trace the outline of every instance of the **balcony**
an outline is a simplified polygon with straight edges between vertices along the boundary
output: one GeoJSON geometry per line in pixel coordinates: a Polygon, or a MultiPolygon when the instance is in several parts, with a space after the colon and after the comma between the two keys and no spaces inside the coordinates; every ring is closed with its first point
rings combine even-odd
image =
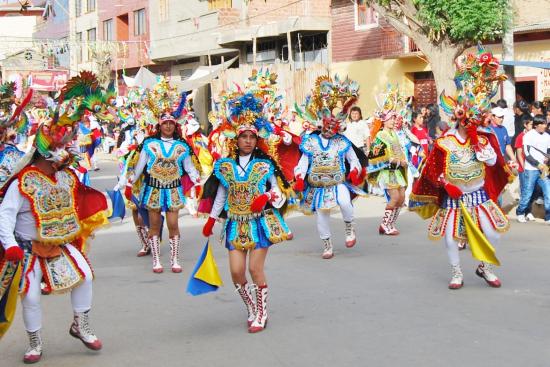
{"type": "Polygon", "coordinates": [[[388,33],[383,34],[385,35],[381,38],[380,45],[381,53],[383,58],[401,58],[414,57],[420,54],[422,52],[420,50],[413,40],[406,36],[401,35],[397,33],[388,33]]]}

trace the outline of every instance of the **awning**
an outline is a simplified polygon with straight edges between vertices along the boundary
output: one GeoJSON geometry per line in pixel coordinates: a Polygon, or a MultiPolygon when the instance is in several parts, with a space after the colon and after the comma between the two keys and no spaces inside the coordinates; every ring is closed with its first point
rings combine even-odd
{"type": "Polygon", "coordinates": [[[141,66],[135,77],[133,78],[123,75],[123,79],[128,87],[135,87],[148,88],[152,89],[158,82],[158,76],[146,68],[141,66]]]}
{"type": "Polygon", "coordinates": [[[535,68],[550,69],[550,62],[524,61],[501,61],[500,63],[501,65],[512,66],[533,67],[535,68]]]}
{"type": "Polygon", "coordinates": [[[199,66],[188,79],[178,83],[173,83],[177,85],[179,91],[190,91],[201,87],[209,83],[219,75],[221,71],[225,70],[233,63],[239,58],[234,56],[234,58],[221,64],[210,66],[199,66]]]}

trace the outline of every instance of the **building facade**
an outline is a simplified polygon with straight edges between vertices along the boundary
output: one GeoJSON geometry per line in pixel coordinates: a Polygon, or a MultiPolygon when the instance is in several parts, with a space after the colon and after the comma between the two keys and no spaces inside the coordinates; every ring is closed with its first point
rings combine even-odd
{"type": "MultiPolygon", "coordinates": [[[[418,106],[437,102],[437,92],[430,66],[423,54],[409,38],[400,34],[381,17],[368,7],[365,0],[332,0],[331,5],[332,32],[332,46],[331,73],[347,74],[361,84],[361,96],[359,104],[364,110],[364,115],[369,115],[378,109],[374,96],[384,92],[388,83],[397,84],[404,95],[414,96],[418,106]]],[[[550,61],[550,8],[540,6],[536,0],[515,0],[514,5],[514,45],[516,61],[550,61]]],[[[530,101],[550,98],[550,71],[528,67],[515,67],[515,77],[517,98],[530,101]]],[[[502,48],[500,41],[484,45],[501,59],[502,48]]]]}
{"type": "Polygon", "coordinates": [[[305,95],[313,85],[317,76],[328,72],[330,57],[330,15],[329,0],[305,0],[301,1],[283,0],[207,0],[189,0],[184,2],[173,0],[150,0],[151,24],[151,55],[154,61],[169,62],[171,66],[171,79],[176,82],[185,80],[200,66],[216,65],[237,57],[236,61],[215,80],[198,90],[194,105],[200,120],[206,122],[206,115],[218,93],[236,83],[242,84],[251,73],[253,68],[269,67],[280,76],[278,80],[280,92],[286,95],[289,106],[295,101],[302,102],[305,95]]]}
{"type": "Polygon", "coordinates": [[[136,75],[140,67],[144,66],[153,72],[159,74],[168,74],[168,67],[162,64],[158,65],[153,62],[150,57],[150,22],[149,1],[145,0],[97,0],[98,14],[98,40],[117,45],[117,52],[112,52],[110,62],[112,72],[111,77],[118,79],[118,87],[121,94],[125,94],[126,86],[121,75],[132,77],[136,75]]]}

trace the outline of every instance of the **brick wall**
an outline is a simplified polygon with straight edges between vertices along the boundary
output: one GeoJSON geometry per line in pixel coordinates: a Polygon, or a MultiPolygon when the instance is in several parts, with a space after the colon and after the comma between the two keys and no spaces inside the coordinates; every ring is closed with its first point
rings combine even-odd
{"type": "Polygon", "coordinates": [[[354,5],[352,1],[348,0],[333,0],[331,5],[332,25],[332,62],[354,61],[368,59],[397,54],[403,51],[402,41],[403,37],[381,17],[379,19],[379,26],[375,28],[364,30],[355,30],[355,22],[354,5]]]}

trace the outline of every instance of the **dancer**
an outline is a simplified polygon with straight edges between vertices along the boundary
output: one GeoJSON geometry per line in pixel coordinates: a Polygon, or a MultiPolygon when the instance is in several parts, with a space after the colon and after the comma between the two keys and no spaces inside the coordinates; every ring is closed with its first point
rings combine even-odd
{"type": "MultiPolygon", "coordinates": [[[[43,346],[41,337],[42,317],[40,302],[40,285],[42,278],[53,293],[71,292],[71,301],[74,313],[74,319],[69,330],[70,335],[82,341],[88,349],[99,350],[103,345],[90,326],[89,317],[92,301],[92,284],[93,274],[89,261],[85,255],[86,241],[95,229],[107,222],[106,212],[107,205],[103,194],[81,184],[73,172],[65,167],[76,159],[76,153],[66,146],[74,137],[77,127],[66,123],[76,116],[65,114],[58,117],[56,112],[48,126],[42,125],[37,132],[33,148],[29,154],[30,164],[20,171],[10,183],[0,208],[0,240],[5,252],[0,258],[0,273],[4,276],[14,275],[12,286],[17,284],[17,274],[21,275],[20,290],[22,294],[23,319],[29,339],[29,346],[24,355],[23,362],[34,363],[41,359],[43,346]],[[19,262],[20,270],[16,271],[19,262]]],[[[0,284],[11,284],[4,278],[0,284]]],[[[0,294],[6,296],[2,287],[0,294]]]]}
{"type": "Polygon", "coordinates": [[[369,154],[368,179],[371,184],[381,187],[386,190],[389,197],[379,229],[379,234],[384,235],[398,235],[399,232],[395,226],[398,216],[405,199],[405,192],[407,185],[407,171],[408,163],[400,141],[394,129],[397,115],[394,111],[388,111],[381,119],[383,126],[381,131],[379,124],[373,128],[373,133],[374,137],[369,154]]]}
{"type": "Polygon", "coordinates": [[[268,316],[267,310],[268,288],[264,267],[269,247],[273,244],[286,240],[289,230],[278,209],[285,203],[286,193],[290,188],[277,163],[267,154],[258,148],[258,141],[266,139],[272,131],[268,122],[261,113],[262,100],[250,92],[233,94],[227,103],[232,129],[224,131],[231,147],[229,157],[219,159],[214,166],[214,173],[205,185],[203,200],[209,200],[215,193],[215,199],[207,221],[202,231],[205,237],[211,236],[215,221],[225,212],[228,217],[224,227],[225,245],[229,252],[229,263],[233,282],[247,309],[248,332],[253,333],[261,331],[266,327],[268,316]],[[246,276],[247,258],[249,271],[254,284],[249,284],[246,276]]]}
{"type": "Polygon", "coordinates": [[[15,82],[7,82],[0,85],[0,191],[12,175],[17,164],[24,155],[15,145],[15,140],[18,133],[25,133],[28,128],[29,124],[28,118],[23,110],[31,99],[33,93],[31,88],[23,101],[13,111],[12,108],[15,104],[15,82]]]}
{"type": "MultiPolygon", "coordinates": [[[[136,120],[131,112],[131,108],[121,108],[118,112],[118,117],[122,125],[121,131],[117,143],[116,156],[119,158],[121,175],[119,181],[114,189],[120,196],[120,190],[125,187],[127,178],[133,175],[135,167],[141,154],[137,147],[141,147],[145,137],[140,127],[136,124],[136,120]]],[[[151,251],[149,247],[148,238],[148,227],[145,222],[143,217],[140,213],[137,205],[139,194],[141,188],[142,180],[139,180],[133,183],[132,192],[132,198],[128,200],[126,205],[131,211],[134,224],[141,247],[136,256],[141,257],[149,255],[151,251]]]]}
{"type": "MultiPolygon", "coordinates": [[[[432,218],[428,231],[430,239],[444,238],[452,275],[448,289],[460,289],[464,284],[459,255],[459,241],[468,241],[471,248],[478,245],[478,238],[471,238],[466,231],[468,225],[466,213],[473,221],[478,237],[485,237],[494,248],[498,245],[501,233],[506,231],[509,226],[508,219],[496,203],[498,197],[512,176],[501,153],[495,136],[480,129],[484,113],[490,109],[490,99],[496,94],[501,76],[497,74],[498,63],[491,54],[481,52],[478,56],[469,55],[461,70],[472,75],[463,75],[459,72],[455,80],[462,86],[457,99],[441,94],[440,99],[442,108],[451,118],[451,129],[442,137],[436,140],[434,146],[427,159],[420,177],[414,185],[410,203],[410,209],[417,212],[424,218],[432,218]]],[[[492,264],[485,258],[475,254],[472,248],[472,254],[481,261],[475,273],[491,287],[501,287],[501,282],[494,272],[492,264]]]]}
{"type": "MultiPolygon", "coordinates": [[[[149,232],[148,243],[152,252],[154,273],[163,273],[163,267],[160,260],[160,233],[162,222],[161,212],[165,211],[169,235],[171,271],[178,274],[183,270],[179,263],[180,235],[178,223],[179,210],[185,206],[186,199],[182,187],[182,178],[186,173],[195,186],[200,183],[200,174],[192,160],[192,150],[182,137],[178,130],[176,121],[182,109],[174,111],[171,110],[172,100],[161,100],[154,96],[152,103],[161,104],[156,107],[160,116],[156,134],[148,138],[144,142],[135,171],[128,181],[125,191],[126,198],[131,201],[133,184],[144,174],[144,180],[139,199],[140,204],[148,210],[149,216],[149,232]]],[[[159,88],[170,89],[165,80],[159,88]]],[[[180,106],[185,103],[185,98],[181,99],[180,106]]]]}
{"type": "Polygon", "coordinates": [[[324,247],[322,255],[322,259],[331,259],[334,255],[333,245],[329,223],[330,210],[339,205],[345,224],[345,246],[351,249],[356,243],[356,237],[353,220],[353,210],[352,197],[365,193],[358,187],[364,182],[364,170],[358,155],[364,158],[364,153],[356,147],[342,134],[346,127],[345,121],[351,106],[356,102],[358,95],[358,85],[348,79],[342,81],[336,77],[333,82],[329,77],[319,77],[313,95],[308,101],[314,101],[303,112],[299,110],[300,116],[311,122],[316,122],[319,131],[304,136],[300,148],[303,154],[294,172],[296,177],[294,187],[294,191],[303,192],[301,207],[305,214],[315,213],[317,217],[317,228],[324,247]],[[336,109],[339,104],[344,107],[339,113],[335,114],[336,109]],[[345,169],[347,163],[350,169],[345,169]]]}

